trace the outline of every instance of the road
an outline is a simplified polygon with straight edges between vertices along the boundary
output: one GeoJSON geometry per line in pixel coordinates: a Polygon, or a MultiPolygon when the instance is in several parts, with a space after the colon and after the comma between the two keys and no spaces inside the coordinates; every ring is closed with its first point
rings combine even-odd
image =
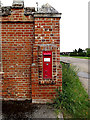
{"type": "MultiPolygon", "coordinates": [[[[90,85],[88,84],[90,80],[90,70],[89,66],[90,64],[90,60],[77,58],[67,57],[61,57],[60,61],[66,62],[71,64],[75,66],[76,66],[77,70],[78,70],[78,74],[79,78],[82,83],[82,84],[87,92],[89,91],[90,85]]],[[[89,93],[88,92],[88,94],[89,94],[89,93]]]]}

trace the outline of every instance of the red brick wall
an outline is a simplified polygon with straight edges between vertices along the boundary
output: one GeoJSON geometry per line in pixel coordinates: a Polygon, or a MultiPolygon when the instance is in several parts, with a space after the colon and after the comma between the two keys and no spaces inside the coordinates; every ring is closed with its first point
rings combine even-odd
{"type": "Polygon", "coordinates": [[[60,87],[62,91],[62,74],[60,62],[60,33],[59,20],[61,19],[57,18],[35,18],[35,40],[33,54],[33,62],[31,74],[32,84],[32,102],[44,102],[51,101],[51,100],[56,94],[56,89],[60,87]],[[52,73],[52,80],[43,80],[43,60],[42,62],[43,55],[43,51],[52,51],[52,59],[53,63],[52,68],[53,68],[52,73]]]}
{"type": "MultiPolygon", "coordinates": [[[[23,13],[23,9],[19,10],[17,9],[13,9],[12,15],[7,17],[3,17],[3,21],[5,21],[5,19],[9,21],[11,21],[11,19],[10,19],[11,17],[13,22],[3,22],[2,25],[2,54],[3,70],[4,74],[3,79],[3,86],[2,91],[3,99],[7,99],[6,100],[10,99],[14,100],[19,99],[17,100],[22,99],[20,100],[30,99],[31,97],[31,84],[30,73],[32,61],[32,48],[34,37],[34,22],[33,24],[32,20],[30,24],[30,19],[29,20],[25,19],[24,18],[24,23],[21,16],[19,15],[21,15],[25,16],[21,13],[23,13]],[[21,19],[21,23],[20,21],[21,19]]],[[[28,17],[30,18],[30,16],[28,17]]]]}
{"type": "Polygon", "coordinates": [[[27,16],[24,15],[24,9],[12,9],[12,11],[11,15],[2,17],[2,56],[3,72],[4,72],[2,81],[3,85],[2,90],[3,99],[6,100],[24,100],[28,99],[29,101],[32,97],[32,102],[35,103],[41,103],[49,101],[56,95],[56,88],[60,88],[61,91],[62,89],[62,72],[60,62],[60,27],[59,23],[60,19],[58,18],[35,18],[31,15],[27,16]],[[48,80],[43,80],[43,51],[52,51],[52,79],[48,80]]]}

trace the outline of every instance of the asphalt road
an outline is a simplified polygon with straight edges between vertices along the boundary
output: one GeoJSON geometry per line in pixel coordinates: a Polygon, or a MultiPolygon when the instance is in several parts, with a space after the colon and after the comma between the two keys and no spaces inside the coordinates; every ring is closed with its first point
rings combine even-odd
{"type": "Polygon", "coordinates": [[[61,61],[72,64],[72,65],[76,66],[77,70],[78,70],[78,74],[79,78],[82,83],[82,84],[87,92],[88,92],[90,87],[89,83],[90,79],[90,70],[89,66],[90,64],[90,60],[77,58],[67,57],[61,57],[60,61],[61,61]]]}

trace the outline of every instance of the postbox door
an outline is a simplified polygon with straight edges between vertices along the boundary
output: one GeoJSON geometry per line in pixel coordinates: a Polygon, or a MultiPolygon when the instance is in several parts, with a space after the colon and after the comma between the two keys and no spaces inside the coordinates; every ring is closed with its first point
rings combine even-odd
{"type": "Polygon", "coordinates": [[[43,54],[43,79],[52,79],[52,52],[48,51],[44,51],[43,54]]]}

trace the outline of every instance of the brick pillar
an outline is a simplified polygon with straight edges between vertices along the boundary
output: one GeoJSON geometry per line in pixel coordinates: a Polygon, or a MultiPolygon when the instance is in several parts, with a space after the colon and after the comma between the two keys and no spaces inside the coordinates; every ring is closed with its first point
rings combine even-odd
{"type": "Polygon", "coordinates": [[[34,15],[35,19],[35,40],[33,48],[33,62],[31,70],[31,74],[32,88],[32,102],[35,103],[41,103],[52,102],[52,100],[56,95],[56,89],[61,88],[60,90],[62,90],[62,71],[60,63],[60,36],[59,32],[60,28],[59,24],[60,16],[59,14],[52,14],[54,15],[48,14],[40,14],[35,13],[34,15]],[[43,51],[52,51],[52,79],[43,79],[43,51]]]}

